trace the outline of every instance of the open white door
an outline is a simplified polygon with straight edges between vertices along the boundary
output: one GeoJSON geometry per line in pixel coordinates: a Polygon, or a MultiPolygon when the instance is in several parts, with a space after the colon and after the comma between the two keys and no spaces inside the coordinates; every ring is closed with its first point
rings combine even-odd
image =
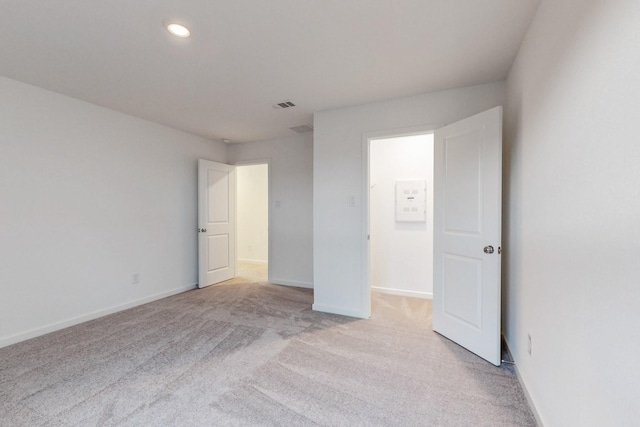
{"type": "Polygon", "coordinates": [[[502,106],[492,109],[442,128],[435,131],[434,167],[434,274],[433,329],[448,338],[495,365],[500,365],[501,248],[502,106]]]}
{"type": "Polygon", "coordinates": [[[235,166],[228,165],[200,159],[198,163],[198,207],[199,283],[197,287],[201,288],[233,278],[235,274],[235,166]]]}

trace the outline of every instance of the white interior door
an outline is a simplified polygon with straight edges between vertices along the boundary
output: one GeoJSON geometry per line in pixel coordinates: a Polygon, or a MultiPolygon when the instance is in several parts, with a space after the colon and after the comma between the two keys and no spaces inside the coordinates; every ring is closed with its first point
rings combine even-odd
{"type": "Polygon", "coordinates": [[[501,222],[502,106],[492,109],[442,128],[435,131],[434,164],[434,278],[433,329],[495,365],[500,364],[501,222]]]}
{"type": "Polygon", "coordinates": [[[235,249],[235,167],[230,165],[218,163],[200,159],[198,165],[198,206],[199,262],[199,287],[202,288],[234,277],[236,256],[235,249]]]}

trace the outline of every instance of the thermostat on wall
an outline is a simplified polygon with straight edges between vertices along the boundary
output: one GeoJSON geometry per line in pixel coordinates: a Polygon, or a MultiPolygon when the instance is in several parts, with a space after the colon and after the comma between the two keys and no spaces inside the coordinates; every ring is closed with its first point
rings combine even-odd
{"type": "Polygon", "coordinates": [[[397,222],[426,222],[426,180],[417,180],[415,181],[396,181],[396,192],[395,217],[397,222]]]}

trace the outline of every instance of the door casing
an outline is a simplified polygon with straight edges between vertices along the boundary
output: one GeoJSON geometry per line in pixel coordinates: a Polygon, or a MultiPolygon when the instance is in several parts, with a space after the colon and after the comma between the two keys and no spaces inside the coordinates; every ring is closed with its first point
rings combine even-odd
{"type": "Polygon", "coordinates": [[[361,308],[362,318],[369,318],[371,315],[371,297],[370,274],[370,241],[369,239],[370,231],[370,156],[371,142],[378,139],[413,136],[433,133],[438,128],[444,126],[441,124],[434,124],[415,127],[385,130],[374,132],[370,132],[363,134],[362,143],[363,162],[362,169],[364,173],[362,191],[362,233],[363,237],[361,250],[362,256],[362,298],[363,304],[361,308]]]}
{"type": "MultiPolygon", "coordinates": [[[[237,166],[267,165],[267,174],[268,180],[267,191],[268,209],[267,207],[268,223],[268,249],[267,260],[268,270],[267,268],[268,276],[268,282],[271,283],[272,275],[271,271],[272,251],[272,243],[271,230],[273,230],[272,222],[273,218],[271,195],[272,193],[272,176],[271,159],[265,158],[267,159],[260,159],[234,162],[230,165],[237,166]]],[[[237,218],[236,219],[236,228],[238,223],[237,218]]],[[[236,237],[237,235],[237,229],[236,231],[236,237]]]]}
{"type": "MultiPolygon", "coordinates": [[[[370,155],[371,141],[377,139],[418,135],[428,133],[434,133],[438,128],[443,128],[447,124],[436,124],[412,128],[408,128],[367,133],[363,135],[362,144],[363,173],[362,186],[362,237],[361,241],[362,267],[362,304],[361,311],[363,319],[371,317],[371,295],[370,272],[370,242],[369,238],[370,232],[370,193],[370,155]]],[[[439,204],[434,197],[434,210],[438,208],[439,204]]],[[[499,364],[499,358],[496,362],[493,357],[490,363],[499,364]]],[[[438,249],[434,247],[434,260],[438,249]]],[[[434,269],[439,268],[434,262],[434,269]]],[[[495,107],[500,109],[500,118],[501,116],[501,107],[495,107]]],[[[436,285],[434,282],[434,295],[436,285]]],[[[498,310],[500,310],[500,305],[498,302],[498,310]]],[[[434,168],[434,174],[438,172],[434,168]]]]}

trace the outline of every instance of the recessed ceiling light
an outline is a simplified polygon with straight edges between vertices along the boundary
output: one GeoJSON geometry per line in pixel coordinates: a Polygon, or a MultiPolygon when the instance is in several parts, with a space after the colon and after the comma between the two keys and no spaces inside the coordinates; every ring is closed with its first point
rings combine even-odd
{"type": "Polygon", "coordinates": [[[174,23],[171,23],[166,26],[167,30],[175,36],[184,38],[189,37],[191,33],[189,29],[182,25],[174,23]]]}

